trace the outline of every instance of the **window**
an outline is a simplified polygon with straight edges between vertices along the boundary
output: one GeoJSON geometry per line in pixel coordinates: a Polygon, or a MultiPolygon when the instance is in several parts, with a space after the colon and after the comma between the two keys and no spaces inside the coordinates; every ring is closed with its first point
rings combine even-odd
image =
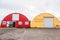
{"type": "Polygon", "coordinates": [[[4,21],[1,23],[5,25],[6,23],[6,21],[4,21]]]}
{"type": "Polygon", "coordinates": [[[27,21],[26,20],[25,25],[28,25],[30,23],[27,21]]]}
{"type": "Polygon", "coordinates": [[[20,20],[19,25],[22,25],[22,22],[20,20]]]}

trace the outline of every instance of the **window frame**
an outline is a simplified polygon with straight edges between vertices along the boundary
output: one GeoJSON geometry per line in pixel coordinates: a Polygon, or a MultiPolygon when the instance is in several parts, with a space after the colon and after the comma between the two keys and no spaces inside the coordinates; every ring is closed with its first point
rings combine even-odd
{"type": "Polygon", "coordinates": [[[18,24],[21,25],[23,24],[22,21],[19,21],[18,24]]]}
{"type": "Polygon", "coordinates": [[[25,25],[29,25],[29,21],[25,21],[25,25]]]}
{"type": "Polygon", "coordinates": [[[5,25],[8,23],[6,21],[2,21],[2,24],[5,25]]]}

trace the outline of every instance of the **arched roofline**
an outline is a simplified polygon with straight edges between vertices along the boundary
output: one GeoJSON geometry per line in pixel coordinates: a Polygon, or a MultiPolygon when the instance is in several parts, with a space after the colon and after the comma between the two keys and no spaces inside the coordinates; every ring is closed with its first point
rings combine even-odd
{"type": "Polygon", "coordinates": [[[29,20],[26,16],[20,13],[14,12],[15,13],[11,13],[4,17],[2,20],[3,22],[4,18],[5,18],[9,15],[15,14],[19,14],[22,15],[29,20]]]}
{"type": "Polygon", "coordinates": [[[50,13],[41,13],[39,14],[33,18],[33,20],[38,16],[45,15],[43,14],[47,15],[46,14],[50,15],[54,17],[59,21],[57,17],[50,13]]]}

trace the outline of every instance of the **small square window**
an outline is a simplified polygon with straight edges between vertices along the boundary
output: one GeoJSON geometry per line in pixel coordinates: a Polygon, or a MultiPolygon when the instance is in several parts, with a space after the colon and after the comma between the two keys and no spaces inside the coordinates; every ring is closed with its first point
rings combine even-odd
{"type": "Polygon", "coordinates": [[[2,24],[6,24],[6,21],[3,21],[2,24]]]}
{"type": "Polygon", "coordinates": [[[19,25],[22,25],[22,22],[20,20],[19,25]]]}
{"type": "Polygon", "coordinates": [[[26,21],[25,24],[26,25],[28,25],[30,23],[26,21]]]}

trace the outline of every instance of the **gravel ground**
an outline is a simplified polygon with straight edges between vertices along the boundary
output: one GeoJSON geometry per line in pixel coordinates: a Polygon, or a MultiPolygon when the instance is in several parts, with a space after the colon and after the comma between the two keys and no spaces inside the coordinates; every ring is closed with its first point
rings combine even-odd
{"type": "Polygon", "coordinates": [[[60,40],[60,29],[0,29],[0,40],[60,40]]]}

